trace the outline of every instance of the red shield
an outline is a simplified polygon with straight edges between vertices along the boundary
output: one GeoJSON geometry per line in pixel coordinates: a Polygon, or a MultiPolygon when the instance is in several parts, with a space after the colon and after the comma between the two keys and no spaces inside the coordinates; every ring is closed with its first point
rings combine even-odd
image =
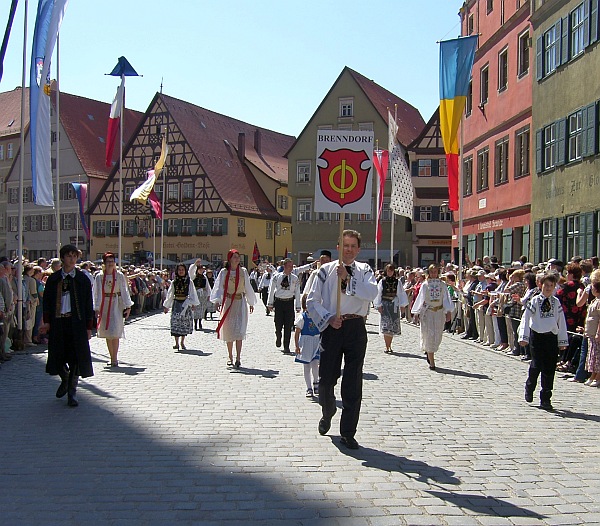
{"type": "Polygon", "coordinates": [[[319,180],[322,193],[326,198],[342,207],[359,201],[364,195],[370,170],[361,168],[361,164],[370,158],[365,151],[355,151],[347,149],[333,150],[325,149],[319,158],[328,163],[326,168],[319,167],[319,180]]]}

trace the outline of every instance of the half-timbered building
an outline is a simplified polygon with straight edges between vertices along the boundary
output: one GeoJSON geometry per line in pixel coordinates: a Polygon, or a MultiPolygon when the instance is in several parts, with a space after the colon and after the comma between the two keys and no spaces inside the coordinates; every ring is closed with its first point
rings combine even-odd
{"type": "Polygon", "coordinates": [[[281,258],[292,248],[291,228],[287,192],[287,162],[283,156],[294,141],[293,137],[254,126],[157,92],[123,154],[123,215],[122,232],[119,227],[120,178],[117,165],[90,207],[94,251],[97,256],[108,250],[116,252],[121,233],[123,259],[136,262],[165,260],[182,261],[201,258],[216,266],[220,266],[229,249],[235,248],[240,252],[244,266],[251,262],[255,241],[263,259],[281,258]],[[162,221],[154,219],[150,206],[130,201],[131,193],[146,180],[148,170],[153,169],[160,154],[163,135],[166,135],[169,152],[165,166],[154,187],[163,210],[162,221]]]}
{"type": "Polygon", "coordinates": [[[420,266],[425,267],[432,263],[443,261],[448,262],[452,260],[451,245],[452,245],[451,230],[452,213],[448,207],[448,183],[446,161],[440,127],[439,112],[438,107],[419,135],[407,148],[411,165],[411,172],[414,191],[414,206],[412,252],[412,260],[420,266]]]}

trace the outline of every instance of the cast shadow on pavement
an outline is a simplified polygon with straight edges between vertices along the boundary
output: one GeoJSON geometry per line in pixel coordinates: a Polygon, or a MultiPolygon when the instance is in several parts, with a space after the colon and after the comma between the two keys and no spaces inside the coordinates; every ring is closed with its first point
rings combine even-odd
{"type": "Polygon", "coordinates": [[[94,395],[104,398],[118,398],[115,396],[110,394],[102,389],[101,389],[93,384],[89,383],[84,379],[80,379],[78,387],[79,390],[83,389],[94,395]]]}
{"type": "Polygon", "coordinates": [[[527,509],[513,504],[505,500],[487,496],[455,493],[450,491],[444,491],[426,490],[424,491],[445,502],[449,502],[462,509],[467,509],[482,515],[501,517],[526,517],[541,520],[547,517],[527,509]]]}
{"type": "Polygon", "coordinates": [[[185,350],[181,349],[175,351],[175,354],[193,355],[198,356],[209,356],[213,354],[213,353],[204,352],[200,350],[188,349],[185,350]]]}
{"type": "Polygon", "coordinates": [[[357,450],[351,450],[342,445],[338,437],[330,437],[335,447],[339,449],[341,453],[362,461],[363,466],[377,469],[388,472],[397,472],[402,473],[411,478],[427,484],[432,482],[442,484],[460,485],[461,480],[454,476],[454,472],[443,468],[432,466],[424,462],[412,460],[405,457],[395,455],[382,451],[367,447],[362,446],[357,450]]]}
{"type": "Polygon", "coordinates": [[[251,376],[258,376],[269,379],[273,379],[279,376],[279,371],[270,369],[268,370],[264,370],[252,368],[246,368],[242,366],[238,369],[231,369],[231,373],[248,375],[251,376]]]}
{"type": "Polygon", "coordinates": [[[122,374],[129,376],[135,376],[145,371],[147,369],[140,367],[124,366],[120,365],[116,367],[106,367],[103,371],[113,374],[117,373],[122,374]]]}
{"type": "Polygon", "coordinates": [[[562,418],[568,418],[581,420],[588,421],[600,422],[600,415],[591,414],[569,411],[571,410],[559,409],[555,409],[552,414],[562,418]]]}
{"type": "Polygon", "coordinates": [[[464,377],[479,379],[485,380],[489,380],[491,379],[488,375],[476,373],[472,373],[464,371],[456,370],[440,367],[437,364],[436,367],[435,372],[442,374],[464,377]]]}

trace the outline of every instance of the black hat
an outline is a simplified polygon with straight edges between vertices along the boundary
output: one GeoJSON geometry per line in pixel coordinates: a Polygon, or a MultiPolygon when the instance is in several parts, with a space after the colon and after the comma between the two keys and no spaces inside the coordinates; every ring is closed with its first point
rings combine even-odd
{"type": "Polygon", "coordinates": [[[321,252],[321,256],[326,256],[330,258],[332,257],[332,255],[331,251],[327,250],[322,250],[321,252]]]}

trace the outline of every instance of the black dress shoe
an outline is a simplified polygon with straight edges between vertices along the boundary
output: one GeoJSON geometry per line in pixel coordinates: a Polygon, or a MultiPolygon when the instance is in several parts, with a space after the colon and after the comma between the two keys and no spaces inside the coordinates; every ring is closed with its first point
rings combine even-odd
{"type": "Polygon", "coordinates": [[[56,398],[60,398],[64,397],[68,390],[68,382],[67,380],[63,380],[59,386],[56,392],[56,398]]]}
{"type": "Polygon", "coordinates": [[[359,445],[357,441],[352,437],[346,437],[342,436],[339,442],[348,448],[354,450],[359,449],[359,445]]]}
{"type": "Polygon", "coordinates": [[[540,404],[540,408],[547,411],[553,411],[554,409],[552,405],[548,400],[547,402],[543,402],[540,404]]]}
{"type": "Polygon", "coordinates": [[[276,340],[276,346],[277,348],[281,347],[282,343],[281,337],[277,337],[276,340]]]}
{"type": "Polygon", "coordinates": [[[525,396],[524,397],[526,402],[530,403],[533,402],[533,393],[530,392],[526,390],[525,392],[525,396]]]}
{"type": "Polygon", "coordinates": [[[68,395],[68,400],[67,405],[71,407],[76,407],[78,406],[78,402],[75,396],[76,395],[68,395]]]}
{"type": "Polygon", "coordinates": [[[320,435],[325,435],[329,430],[331,426],[331,418],[328,418],[322,417],[319,422],[318,427],[318,431],[320,435]]]}

